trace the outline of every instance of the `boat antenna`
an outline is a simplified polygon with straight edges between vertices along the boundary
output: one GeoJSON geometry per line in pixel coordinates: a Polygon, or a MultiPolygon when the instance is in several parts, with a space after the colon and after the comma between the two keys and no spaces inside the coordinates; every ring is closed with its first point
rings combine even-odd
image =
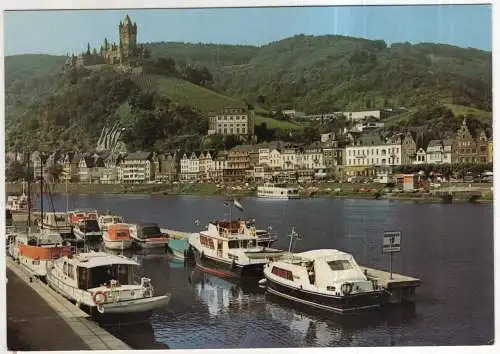
{"type": "Polygon", "coordinates": [[[295,230],[293,226],[292,229],[292,230],[289,236],[290,238],[290,240],[288,252],[291,253],[293,247],[292,246],[292,245],[295,246],[294,242],[294,238],[296,240],[300,240],[301,238],[297,232],[295,230]]]}

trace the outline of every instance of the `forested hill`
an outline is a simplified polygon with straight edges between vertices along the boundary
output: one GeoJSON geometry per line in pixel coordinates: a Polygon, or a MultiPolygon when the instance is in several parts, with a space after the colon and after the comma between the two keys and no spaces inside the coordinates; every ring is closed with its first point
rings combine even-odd
{"type": "MultiPolygon", "coordinates": [[[[6,136],[10,142],[23,140],[26,129],[38,129],[39,140],[52,146],[57,143],[56,137],[64,137],[68,145],[92,146],[106,121],[120,119],[130,127],[148,121],[147,129],[155,138],[171,141],[172,132],[183,134],[199,134],[206,130],[206,122],[200,122],[208,110],[216,110],[228,105],[254,104],[269,111],[290,108],[311,113],[403,106],[416,111],[426,112],[425,107],[432,105],[450,107],[455,114],[469,112],[491,125],[492,97],[492,52],[429,43],[415,44],[403,43],[387,46],[385,42],[340,36],[312,36],[298,35],[259,47],[209,44],[165,43],[145,43],[151,51],[150,67],[155,69],[140,80],[131,80],[125,76],[110,72],[86,73],[73,83],[62,77],[61,69],[66,57],[43,55],[19,55],[5,58],[6,136]],[[158,111],[167,112],[164,116],[155,115],[158,111]],[[156,129],[166,124],[165,130],[156,129]],[[196,79],[201,72],[203,80],[196,79]]],[[[139,136],[129,137],[137,148],[149,142],[139,136]]],[[[422,125],[433,125],[420,114],[414,121],[422,125]]],[[[402,120],[394,120],[398,124],[409,123],[410,115],[402,120]]]]}

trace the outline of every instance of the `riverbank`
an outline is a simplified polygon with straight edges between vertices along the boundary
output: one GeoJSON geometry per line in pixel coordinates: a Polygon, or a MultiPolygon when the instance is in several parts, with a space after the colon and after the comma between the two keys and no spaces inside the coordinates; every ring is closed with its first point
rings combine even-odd
{"type": "MultiPolygon", "coordinates": [[[[138,185],[116,184],[64,184],[54,184],[45,187],[53,193],[86,194],[135,194],[158,195],[197,195],[201,196],[220,195],[230,195],[234,197],[256,196],[257,184],[239,184],[191,183],[179,184],[148,184],[138,185]]],[[[302,197],[326,196],[340,198],[407,200],[421,202],[441,202],[440,198],[427,195],[423,193],[390,193],[384,192],[384,185],[378,184],[332,183],[317,183],[298,188],[302,197]]],[[[476,201],[483,203],[493,203],[492,184],[473,184],[472,188],[479,188],[483,196],[476,201]]],[[[22,183],[5,183],[7,194],[17,194],[22,192],[22,183]]],[[[33,191],[39,192],[39,184],[31,186],[33,191]]],[[[456,187],[468,186],[468,184],[454,183],[456,187]]],[[[459,198],[452,201],[461,202],[459,198]]]]}

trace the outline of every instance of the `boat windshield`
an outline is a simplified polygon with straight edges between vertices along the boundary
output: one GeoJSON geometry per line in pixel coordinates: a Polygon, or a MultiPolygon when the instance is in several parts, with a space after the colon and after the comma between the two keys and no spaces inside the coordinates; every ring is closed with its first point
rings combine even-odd
{"type": "Polygon", "coordinates": [[[95,232],[100,231],[97,220],[93,219],[89,219],[91,220],[85,220],[80,228],[83,232],[95,232]]]}
{"type": "Polygon", "coordinates": [[[138,231],[138,236],[142,239],[155,238],[161,236],[161,231],[159,227],[157,226],[143,226],[145,227],[141,227],[138,231]]]}
{"type": "Polygon", "coordinates": [[[353,268],[351,264],[348,260],[337,260],[333,261],[327,262],[330,267],[333,271],[348,270],[353,268]]]}
{"type": "Polygon", "coordinates": [[[64,214],[55,214],[54,217],[55,222],[66,222],[66,215],[64,214]]]}

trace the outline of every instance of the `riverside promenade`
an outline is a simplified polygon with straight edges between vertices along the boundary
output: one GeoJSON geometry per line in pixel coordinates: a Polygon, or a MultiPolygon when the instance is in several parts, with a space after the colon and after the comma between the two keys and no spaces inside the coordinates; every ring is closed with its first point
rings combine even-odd
{"type": "Polygon", "coordinates": [[[7,259],[7,350],[18,351],[35,350],[39,351],[96,350],[128,350],[132,349],[126,344],[109,333],[91,320],[90,316],[51,289],[47,285],[33,277],[31,282],[27,272],[11,259],[7,259]]]}

